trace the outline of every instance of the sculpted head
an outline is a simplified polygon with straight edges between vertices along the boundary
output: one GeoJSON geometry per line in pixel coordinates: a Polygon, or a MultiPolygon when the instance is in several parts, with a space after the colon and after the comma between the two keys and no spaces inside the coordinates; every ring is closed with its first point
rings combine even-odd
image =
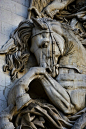
{"type": "MultiPolygon", "coordinates": [[[[39,66],[42,67],[46,68],[49,72],[51,71],[52,73],[53,66],[56,65],[57,65],[58,59],[59,56],[63,54],[64,46],[64,40],[62,36],[63,35],[61,25],[59,22],[50,20],[51,19],[44,20],[46,19],[32,19],[34,24],[34,27],[32,31],[31,40],[31,46],[30,50],[35,56],[37,60],[39,66]]],[[[55,74],[54,76],[59,73],[58,72],[57,70],[57,74],[55,69],[55,74]]]]}
{"type": "MultiPolygon", "coordinates": [[[[41,18],[35,19],[37,18],[32,18],[32,20],[28,20],[21,22],[16,30],[12,33],[11,37],[14,42],[13,42],[11,46],[14,46],[15,49],[9,48],[9,45],[7,45],[9,41],[2,47],[3,51],[5,51],[4,49],[8,50],[7,52],[7,56],[9,59],[10,60],[7,64],[9,69],[11,64],[14,66],[9,70],[13,72],[11,74],[13,77],[16,71],[16,73],[18,72],[24,67],[24,63],[27,61],[29,56],[28,51],[28,44],[30,49],[30,50],[35,56],[38,63],[39,67],[43,67],[49,71],[50,72],[51,70],[51,74],[53,71],[53,66],[57,67],[56,66],[58,62],[58,59],[60,55],[63,55],[64,47],[64,41],[63,34],[62,30],[61,25],[60,23],[54,20],[46,18],[41,18]],[[15,64],[14,65],[13,63],[15,59],[17,63],[15,64]],[[11,58],[9,58],[10,56],[11,53],[11,58]],[[10,62],[10,64],[8,63],[10,62]]],[[[58,70],[56,74],[56,70],[55,70],[54,75],[51,76],[54,76],[59,73],[58,72],[58,70]]]]}

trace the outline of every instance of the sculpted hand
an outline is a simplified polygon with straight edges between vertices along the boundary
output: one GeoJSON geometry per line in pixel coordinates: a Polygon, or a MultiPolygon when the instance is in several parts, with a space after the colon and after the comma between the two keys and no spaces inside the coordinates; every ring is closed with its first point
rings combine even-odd
{"type": "Polygon", "coordinates": [[[52,11],[51,11],[49,6],[47,7],[43,10],[44,15],[45,14],[46,14],[52,18],[53,18],[56,13],[59,13],[59,11],[60,10],[56,9],[52,11]]]}
{"type": "Polygon", "coordinates": [[[55,0],[43,10],[43,13],[45,13],[52,18],[53,18],[55,14],[59,12],[59,10],[63,10],[67,5],[74,1],[75,0],[65,0],[61,1],[55,0]]]}

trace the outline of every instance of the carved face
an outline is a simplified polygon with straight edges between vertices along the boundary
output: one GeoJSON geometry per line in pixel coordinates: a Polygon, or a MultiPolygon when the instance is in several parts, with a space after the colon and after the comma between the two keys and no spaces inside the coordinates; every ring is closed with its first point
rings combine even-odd
{"type": "MultiPolygon", "coordinates": [[[[49,73],[52,73],[53,69],[53,66],[56,65],[57,65],[58,58],[61,54],[61,53],[57,44],[55,43],[53,47],[52,45],[53,43],[53,39],[52,39],[51,35],[57,36],[57,41],[58,39],[60,45],[61,42],[65,42],[64,41],[61,36],[52,31],[53,32],[49,32],[49,30],[41,30],[35,27],[32,32],[33,32],[32,37],[31,45],[31,49],[30,49],[32,53],[34,53],[35,56],[37,60],[38,64],[40,67],[44,67],[49,73]],[[55,51],[54,55],[53,56],[53,51],[55,51]],[[53,49],[51,48],[54,47],[53,49]]],[[[58,74],[58,70],[57,73],[55,69],[55,74],[51,76],[53,76],[53,77],[57,75],[58,74]]],[[[55,38],[54,40],[55,42],[55,38]]]]}
{"type": "Polygon", "coordinates": [[[42,21],[43,19],[39,20],[41,19],[34,19],[36,18],[32,19],[35,27],[33,28],[32,32],[31,45],[31,49],[30,49],[32,53],[34,53],[35,56],[37,60],[38,64],[40,67],[44,67],[48,72],[52,74],[53,73],[52,77],[53,76],[54,77],[58,74],[58,70],[56,73],[58,58],[58,57],[63,54],[64,48],[64,39],[62,37],[62,31],[61,24],[58,22],[42,21]]]}
{"type": "Polygon", "coordinates": [[[50,41],[51,40],[50,37],[50,33],[47,31],[40,31],[39,29],[35,28],[34,27],[33,32],[34,33],[35,30],[36,32],[35,36],[34,34],[33,34],[31,44],[31,49],[30,49],[32,53],[34,53],[35,56],[37,60],[39,66],[44,67],[46,67],[46,62],[47,60],[45,59],[49,58],[48,51],[49,51],[50,41]]]}

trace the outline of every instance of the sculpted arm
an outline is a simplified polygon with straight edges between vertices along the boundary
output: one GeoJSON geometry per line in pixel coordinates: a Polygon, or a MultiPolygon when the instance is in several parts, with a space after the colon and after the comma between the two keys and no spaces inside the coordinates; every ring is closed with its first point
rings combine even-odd
{"type": "Polygon", "coordinates": [[[55,12],[57,13],[59,10],[62,10],[71,3],[76,0],[63,0],[63,1],[54,0],[51,4],[47,6],[45,9],[44,12],[46,12],[48,16],[48,15],[52,17],[53,14],[55,15],[55,12]],[[54,12],[54,11],[56,11],[54,12]]]}
{"type": "Polygon", "coordinates": [[[48,7],[48,9],[50,12],[56,9],[58,10],[62,10],[63,9],[68,5],[74,1],[75,0],[65,0],[61,2],[58,2],[58,0],[54,0],[48,7]]]}

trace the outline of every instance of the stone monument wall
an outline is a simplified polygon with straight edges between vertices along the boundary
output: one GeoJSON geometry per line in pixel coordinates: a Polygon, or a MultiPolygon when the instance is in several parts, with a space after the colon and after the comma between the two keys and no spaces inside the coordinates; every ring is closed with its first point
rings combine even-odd
{"type": "Polygon", "coordinates": [[[55,129],[86,129],[86,1],[84,0],[0,0],[0,14],[1,18],[0,23],[0,69],[0,129],[24,129],[28,128],[33,129],[40,129],[38,128],[50,129],[54,128],[55,129]]]}
{"type": "MultiPolygon", "coordinates": [[[[10,33],[14,30],[15,30],[18,25],[21,21],[26,19],[28,15],[28,9],[30,1],[31,0],[0,0],[0,47],[5,43],[7,42],[10,37],[10,33]]],[[[0,112],[6,108],[7,106],[7,98],[8,92],[10,89],[11,88],[10,85],[12,83],[10,79],[9,73],[8,72],[4,73],[3,70],[3,66],[5,63],[5,55],[1,55],[3,56],[0,56],[0,112]]]]}

